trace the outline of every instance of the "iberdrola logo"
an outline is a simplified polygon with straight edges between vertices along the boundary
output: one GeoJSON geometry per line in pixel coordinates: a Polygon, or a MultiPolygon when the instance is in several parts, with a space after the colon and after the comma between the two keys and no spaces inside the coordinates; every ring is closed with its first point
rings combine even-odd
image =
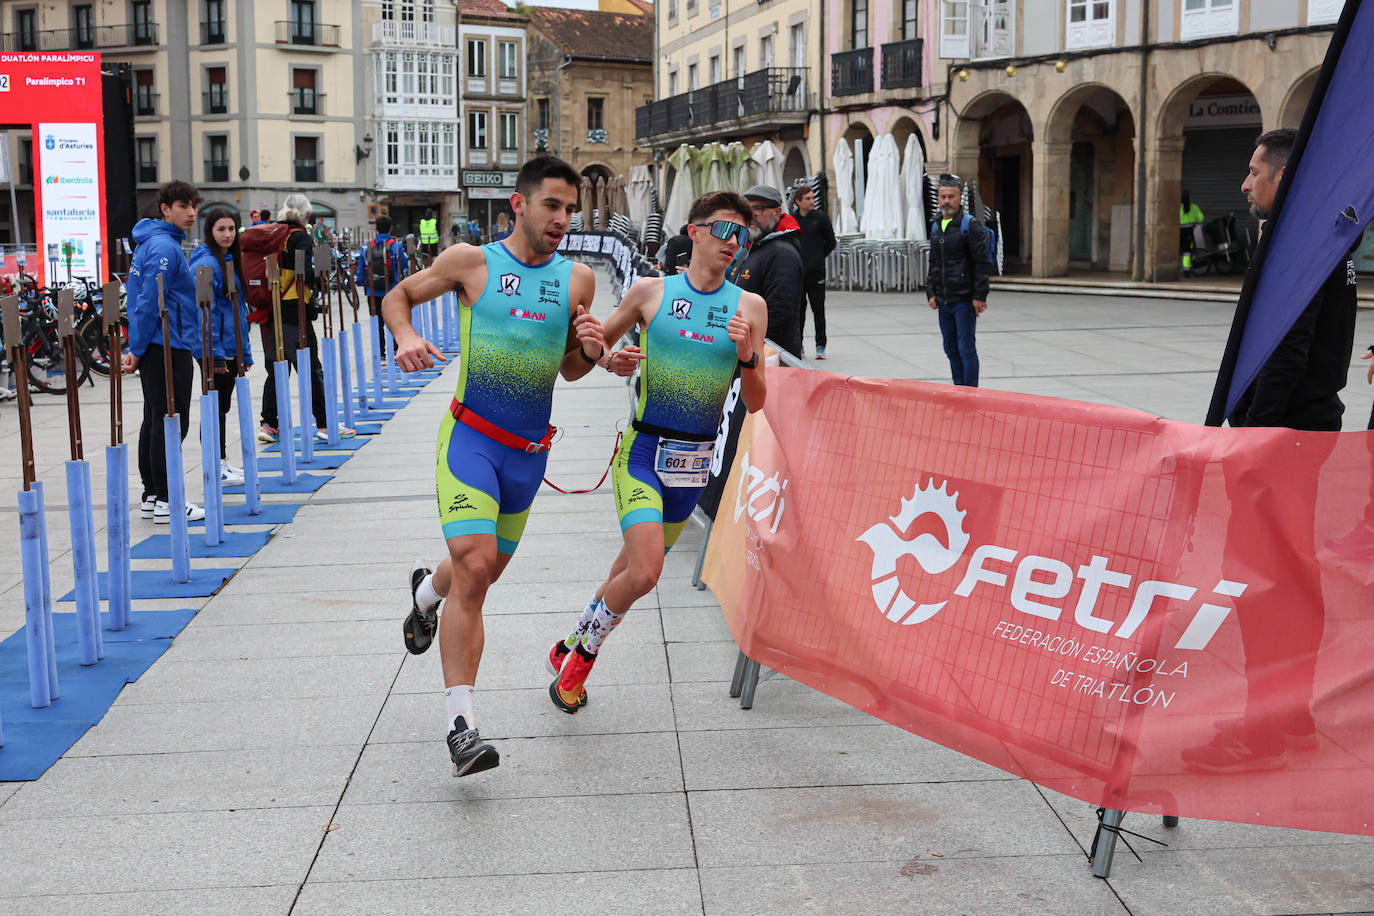
{"type": "Polygon", "coordinates": [[[891,621],[911,625],[927,621],[943,608],[947,601],[930,604],[919,604],[902,592],[897,574],[897,562],[903,556],[911,556],[929,575],[938,575],[952,568],[959,561],[971,538],[962,526],[967,513],[958,507],[959,492],[949,492],[947,481],[936,487],[933,478],[929,478],[925,487],[917,487],[911,499],[902,499],[900,512],[889,519],[892,524],[880,523],[872,526],[856,539],[868,546],[873,553],[872,573],[872,594],[877,607],[891,621]],[[936,516],[944,528],[946,537],[943,543],[935,534],[926,531],[907,541],[901,534],[910,530],[918,519],[927,514],[936,516]]]}

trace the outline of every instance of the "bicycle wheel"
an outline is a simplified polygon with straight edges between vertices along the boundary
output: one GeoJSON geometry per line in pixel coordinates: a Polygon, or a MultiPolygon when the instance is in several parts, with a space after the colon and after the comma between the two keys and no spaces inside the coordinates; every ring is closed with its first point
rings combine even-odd
{"type": "MultiPolygon", "coordinates": [[[[69,385],[74,381],[68,377],[61,341],[57,336],[55,324],[44,323],[29,341],[28,374],[30,382],[41,391],[54,394],[65,394],[69,385]]],[[[78,340],[76,348],[76,375],[75,384],[79,386],[89,379],[91,369],[90,356],[78,340]]]]}
{"type": "Polygon", "coordinates": [[[104,334],[98,315],[83,321],[77,330],[77,347],[88,354],[91,372],[108,379],[110,372],[108,337],[104,334]]]}

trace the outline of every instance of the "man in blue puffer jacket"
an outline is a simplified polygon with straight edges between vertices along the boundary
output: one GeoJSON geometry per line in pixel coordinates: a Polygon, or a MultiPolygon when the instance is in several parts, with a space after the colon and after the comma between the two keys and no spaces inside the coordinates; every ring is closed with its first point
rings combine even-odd
{"type": "MultiPolygon", "coordinates": [[[[192,351],[198,344],[199,322],[196,305],[194,276],[180,245],[194,225],[201,196],[195,187],[179,179],[161,187],[157,200],[162,219],[142,219],[131,232],[137,246],[126,284],[126,293],[130,341],[122,367],[126,374],[139,369],[144,398],[143,420],[139,440],[139,470],[142,481],[141,515],[159,524],[169,524],[168,485],[163,417],[168,413],[164,361],[171,360],[173,387],[171,394],[180,422],[183,441],[190,427],[189,412],[194,361],[192,351]],[[168,311],[171,338],[170,347],[163,339],[158,308],[157,276],[162,275],[164,301],[168,311]]],[[[187,520],[203,519],[205,510],[187,501],[187,520]]]]}

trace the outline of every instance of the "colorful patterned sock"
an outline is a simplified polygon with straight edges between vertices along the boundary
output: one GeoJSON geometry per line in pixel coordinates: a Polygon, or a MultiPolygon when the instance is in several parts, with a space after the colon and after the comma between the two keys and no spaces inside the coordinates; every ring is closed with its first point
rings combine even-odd
{"type": "Polygon", "coordinates": [[[594,594],[582,612],[577,623],[564,641],[565,647],[570,650],[578,643],[591,626],[599,601],[594,594]]]}
{"type": "Polygon", "coordinates": [[[596,655],[610,633],[624,618],[627,612],[615,613],[608,608],[603,598],[598,604],[591,623],[586,633],[582,638],[582,646],[589,654],[596,655]]]}

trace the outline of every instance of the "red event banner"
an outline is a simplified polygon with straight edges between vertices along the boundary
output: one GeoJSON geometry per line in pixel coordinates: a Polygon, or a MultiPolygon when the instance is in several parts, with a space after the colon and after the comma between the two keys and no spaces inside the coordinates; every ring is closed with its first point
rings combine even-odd
{"type": "Polygon", "coordinates": [[[1056,791],[1111,808],[1374,836],[1374,549],[1364,525],[1374,524],[1374,433],[1308,433],[1276,429],[1217,429],[1164,420],[1131,410],[1003,392],[772,369],[768,405],[746,423],[712,532],[704,572],[738,644],[752,659],[884,720],[1056,791]]]}

